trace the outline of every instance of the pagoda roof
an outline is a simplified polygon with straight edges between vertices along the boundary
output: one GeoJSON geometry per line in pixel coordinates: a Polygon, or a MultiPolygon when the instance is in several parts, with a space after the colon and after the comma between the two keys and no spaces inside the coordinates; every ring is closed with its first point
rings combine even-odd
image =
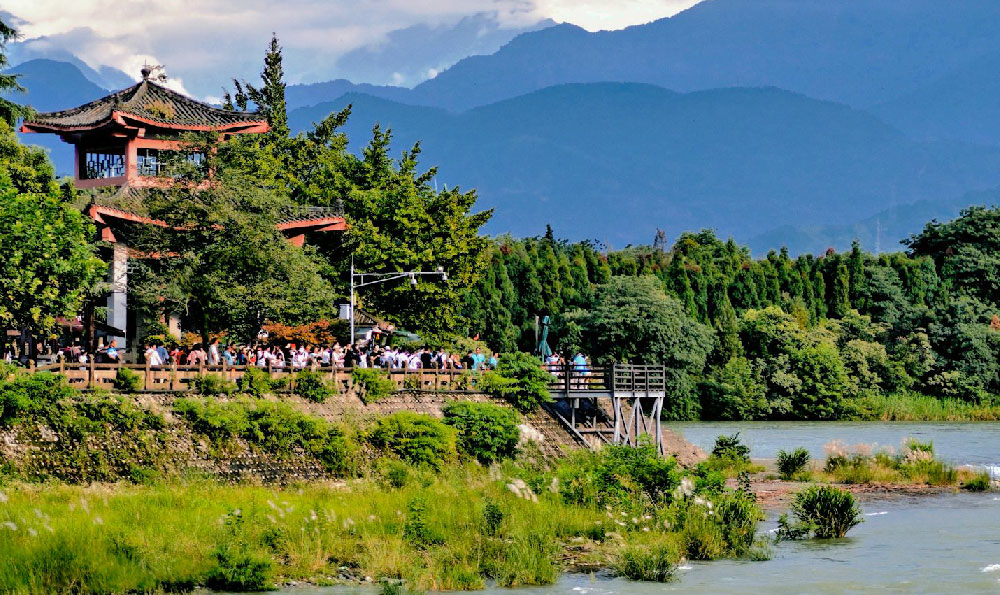
{"type": "Polygon", "coordinates": [[[193,99],[148,80],[143,80],[137,84],[81,106],[61,111],[36,114],[22,124],[22,132],[66,132],[92,129],[116,122],[123,125],[145,124],[166,128],[186,130],[207,130],[211,129],[254,132],[267,131],[267,121],[256,112],[245,112],[222,109],[193,99]]]}

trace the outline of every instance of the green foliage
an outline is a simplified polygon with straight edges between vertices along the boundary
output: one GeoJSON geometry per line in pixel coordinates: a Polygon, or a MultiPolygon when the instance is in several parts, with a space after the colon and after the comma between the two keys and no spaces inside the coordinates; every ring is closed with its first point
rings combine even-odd
{"type": "Polygon", "coordinates": [[[791,520],[787,514],[783,514],[779,520],[778,539],[800,539],[812,536],[820,539],[843,538],[849,530],[863,521],[862,513],[852,494],[845,490],[830,486],[811,486],[796,494],[790,509],[795,521],[791,520]]]}
{"type": "Polygon", "coordinates": [[[275,590],[274,579],[274,565],[271,559],[252,550],[243,535],[241,527],[244,521],[240,511],[231,511],[225,518],[227,539],[212,552],[217,565],[206,575],[205,584],[215,590],[250,592],[257,592],[275,590]]]}
{"type": "Polygon", "coordinates": [[[674,579],[677,567],[683,555],[676,538],[669,535],[650,534],[652,535],[637,535],[621,546],[619,550],[612,559],[612,567],[616,574],[635,581],[666,582],[674,579]]]}
{"type": "Polygon", "coordinates": [[[198,394],[206,396],[231,395],[235,393],[237,389],[236,384],[217,374],[200,374],[191,379],[191,385],[198,394]]]}
{"type": "Polygon", "coordinates": [[[9,426],[29,415],[36,414],[52,406],[60,400],[77,396],[79,391],[69,386],[64,377],[46,372],[18,375],[12,379],[0,383],[0,425],[9,426]]]}
{"type": "Polygon", "coordinates": [[[810,457],[809,452],[805,449],[800,447],[791,452],[787,452],[783,450],[779,450],[777,454],[777,468],[782,479],[787,480],[791,480],[802,472],[806,470],[810,457]]]}
{"type": "Polygon", "coordinates": [[[122,367],[118,369],[113,383],[113,387],[116,391],[124,393],[133,393],[141,391],[144,385],[143,377],[130,369],[122,367]]]}
{"type": "Polygon", "coordinates": [[[962,489],[973,492],[984,492],[989,491],[992,487],[991,479],[989,474],[985,472],[982,472],[962,484],[962,489]]]}
{"type": "Polygon", "coordinates": [[[294,393],[299,396],[307,400],[314,402],[321,403],[330,397],[336,394],[335,388],[328,383],[322,373],[309,370],[302,370],[295,375],[294,384],[294,393]]]}
{"type": "MultiPolygon", "coordinates": [[[[18,38],[18,32],[0,19],[0,93],[5,95],[11,92],[23,92],[24,88],[17,81],[18,75],[4,73],[9,64],[5,51],[5,44],[18,38]]],[[[29,108],[15,103],[0,96],[0,122],[12,127],[18,119],[29,117],[34,112],[29,108]]]]}
{"type": "Polygon", "coordinates": [[[375,369],[354,367],[351,374],[354,386],[360,388],[359,395],[362,400],[366,403],[372,403],[384,400],[390,397],[395,391],[395,384],[380,371],[375,369]]]}
{"type": "Polygon", "coordinates": [[[518,418],[516,413],[510,409],[489,403],[455,402],[447,405],[444,409],[444,422],[458,431],[458,445],[461,451],[485,464],[496,462],[514,456],[519,439],[518,418]]]}
{"type": "Polygon", "coordinates": [[[726,459],[738,462],[746,463],[750,461],[750,448],[741,441],[739,432],[729,436],[721,435],[716,438],[711,455],[721,459],[726,459]]]}
{"type": "Polygon", "coordinates": [[[492,500],[488,500],[484,503],[482,515],[482,533],[487,536],[493,537],[497,536],[499,532],[504,519],[504,514],[500,507],[492,500]]]}
{"type": "Polygon", "coordinates": [[[545,371],[536,357],[522,352],[515,352],[502,355],[499,359],[496,370],[483,373],[477,386],[482,391],[492,396],[506,399],[519,411],[527,413],[552,400],[548,390],[548,383],[554,379],[549,373],[545,371]]]}
{"type": "Polygon", "coordinates": [[[415,465],[425,465],[435,468],[439,468],[446,463],[455,459],[457,455],[455,430],[441,421],[427,415],[406,411],[402,411],[380,418],[368,433],[368,441],[377,448],[383,449],[405,461],[415,465]]]}
{"type": "Polygon", "coordinates": [[[247,366],[243,374],[237,383],[239,392],[258,398],[262,397],[270,393],[274,389],[270,376],[266,371],[254,366],[247,366]]]}
{"type": "Polygon", "coordinates": [[[92,225],[81,213],[63,202],[52,188],[33,188],[30,195],[17,188],[7,169],[17,165],[6,161],[4,146],[11,142],[19,152],[13,134],[5,124],[0,124],[0,189],[0,253],[5,254],[0,263],[0,327],[31,330],[45,334],[55,329],[57,316],[70,318],[76,315],[85,300],[95,289],[106,269],[104,263],[97,258],[92,239],[95,233],[92,225]]]}
{"type": "Polygon", "coordinates": [[[441,542],[442,538],[431,529],[428,522],[426,501],[420,495],[410,501],[407,508],[407,514],[403,529],[403,538],[417,549],[425,549],[430,546],[441,542]]]}
{"type": "Polygon", "coordinates": [[[173,412],[191,424],[192,430],[207,437],[217,446],[227,446],[235,439],[239,439],[274,456],[292,458],[299,448],[319,460],[331,473],[344,474],[350,470],[353,445],[341,428],[327,425],[323,420],[300,412],[286,403],[257,399],[249,399],[221,402],[210,399],[182,398],[174,400],[173,412]]]}
{"type": "Polygon", "coordinates": [[[661,457],[654,446],[646,444],[638,447],[606,445],[597,453],[585,452],[575,453],[571,459],[559,472],[559,491],[567,502],[600,506],[610,503],[622,503],[637,498],[650,502],[670,502],[672,491],[680,484],[680,474],[674,459],[661,457]]]}

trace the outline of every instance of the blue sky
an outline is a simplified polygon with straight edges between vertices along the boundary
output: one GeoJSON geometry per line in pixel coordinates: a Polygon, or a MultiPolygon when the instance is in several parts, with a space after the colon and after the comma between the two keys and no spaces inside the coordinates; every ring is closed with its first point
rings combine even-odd
{"type": "Polygon", "coordinates": [[[287,78],[291,82],[315,82],[339,77],[379,84],[395,83],[412,86],[467,54],[490,52],[521,30],[535,27],[546,19],[575,24],[590,30],[617,29],[673,15],[700,0],[284,0],[280,2],[257,0],[164,0],[156,3],[122,0],[5,0],[0,10],[10,15],[23,36],[22,47],[32,49],[32,56],[69,51],[93,67],[110,65],[134,76],[144,62],[166,65],[174,87],[202,97],[215,96],[230,77],[252,78],[259,71],[261,58],[271,32],[277,33],[285,49],[287,78]],[[384,64],[393,61],[391,53],[369,72],[357,72],[339,60],[343,57],[405,51],[392,43],[401,30],[413,33],[403,38],[419,45],[442,45],[440,38],[465,17],[464,25],[478,27],[470,37],[455,38],[461,46],[428,51],[427,64],[398,73],[384,64]]]}

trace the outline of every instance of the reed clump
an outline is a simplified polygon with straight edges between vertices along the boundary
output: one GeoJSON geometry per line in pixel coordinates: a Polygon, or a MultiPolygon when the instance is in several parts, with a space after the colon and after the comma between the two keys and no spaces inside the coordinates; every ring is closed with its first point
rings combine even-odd
{"type": "Polygon", "coordinates": [[[862,443],[851,448],[838,441],[826,445],[827,457],[823,471],[817,474],[817,479],[834,483],[853,484],[923,484],[933,486],[957,486],[976,475],[974,471],[954,467],[934,457],[933,443],[923,443],[911,438],[905,442],[898,452],[890,448],[876,448],[862,443]]]}

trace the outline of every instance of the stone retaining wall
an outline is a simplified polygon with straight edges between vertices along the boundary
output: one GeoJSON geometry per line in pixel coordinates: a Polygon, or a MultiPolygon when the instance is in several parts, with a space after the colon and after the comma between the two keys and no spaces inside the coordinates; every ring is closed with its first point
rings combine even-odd
{"type": "MultiPolygon", "coordinates": [[[[284,483],[325,477],[327,473],[314,458],[304,455],[280,458],[238,442],[222,452],[171,415],[171,409],[175,396],[170,393],[133,395],[136,403],[146,409],[163,415],[167,425],[160,431],[112,432],[86,436],[81,440],[71,436],[60,436],[50,428],[34,424],[24,424],[0,431],[0,462],[28,477],[38,479],[51,477],[69,481],[108,480],[140,476],[167,463],[171,472],[205,474],[227,480],[274,482],[284,483]]],[[[377,417],[405,410],[442,417],[444,405],[456,401],[493,402],[507,406],[506,402],[478,393],[459,394],[403,390],[378,403],[366,404],[353,393],[338,394],[321,403],[310,402],[293,395],[282,395],[277,398],[304,412],[332,423],[347,421],[363,423],[377,417]]],[[[568,449],[580,447],[575,438],[545,411],[539,410],[526,417],[521,429],[523,436],[537,442],[541,451],[550,456],[558,456],[568,449]]]]}

